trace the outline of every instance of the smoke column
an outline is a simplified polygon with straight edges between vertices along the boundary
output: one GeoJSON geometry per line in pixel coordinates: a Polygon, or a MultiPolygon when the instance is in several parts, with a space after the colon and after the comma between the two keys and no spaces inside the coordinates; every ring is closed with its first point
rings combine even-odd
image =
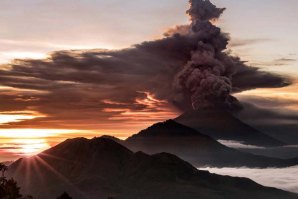
{"type": "Polygon", "coordinates": [[[227,47],[229,39],[228,35],[221,32],[220,28],[217,27],[211,23],[218,19],[225,9],[223,8],[218,8],[208,0],[190,0],[190,8],[187,12],[190,16],[191,21],[190,32],[190,36],[198,38],[198,42],[195,50],[191,54],[191,58],[188,62],[178,74],[176,77],[174,85],[177,91],[183,96],[188,96],[194,110],[197,110],[209,108],[222,107],[232,108],[236,105],[239,106],[238,100],[231,95],[232,89],[232,83],[231,78],[235,71],[234,58],[223,52],[227,47]]]}

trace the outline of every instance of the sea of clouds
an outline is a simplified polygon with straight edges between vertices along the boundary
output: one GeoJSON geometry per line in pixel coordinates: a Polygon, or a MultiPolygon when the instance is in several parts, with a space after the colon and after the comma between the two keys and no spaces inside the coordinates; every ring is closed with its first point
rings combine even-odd
{"type": "Polygon", "coordinates": [[[298,145],[291,145],[276,147],[265,147],[249,145],[245,144],[242,142],[237,141],[233,140],[216,140],[222,144],[235,149],[246,152],[251,153],[258,155],[267,156],[277,158],[285,159],[298,158],[298,145]]]}
{"type": "Polygon", "coordinates": [[[273,187],[287,191],[298,193],[298,166],[293,166],[295,167],[281,168],[269,168],[265,169],[251,168],[198,168],[201,170],[207,170],[211,173],[213,173],[221,175],[226,175],[236,177],[244,177],[249,178],[260,184],[264,186],[273,187]]]}

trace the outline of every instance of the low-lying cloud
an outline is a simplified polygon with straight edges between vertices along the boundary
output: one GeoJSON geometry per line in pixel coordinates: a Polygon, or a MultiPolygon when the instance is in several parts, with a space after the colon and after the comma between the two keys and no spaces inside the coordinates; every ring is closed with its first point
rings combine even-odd
{"type": "Polygon", "coordinates": [[[231,148],[240,149],[264,149],[264,147],[256,146],[252,145],[248,145],[244,144],[241,142],[233,140],[216,140],[222,144],[227,146],[231,148]]]}
{"type": "Polygon", "coordinates": [[[298,145],[298,127],[297,123],[298,119],[298,111],[289,107],[296,106],[297,100],[293,99],[281,99],[275,98],[253,97],[245,97],[241,97],[242,104],[244,108],[239,112],[237,113],[237,117],[244,121],[250,125],[271,136],[284,142],[288,145],[298,145]]]}
{"type": "Polygon", "coordinates": [[[272,168],[262,169],[240,168],[199,168],[202,170],[207,170],[212,173],[237,177],[244,177],[249,178],[262,185],[281,189],[287,191],[298,193],[298,168],[296,165],[295,167],[283,168],[272,168]]]}

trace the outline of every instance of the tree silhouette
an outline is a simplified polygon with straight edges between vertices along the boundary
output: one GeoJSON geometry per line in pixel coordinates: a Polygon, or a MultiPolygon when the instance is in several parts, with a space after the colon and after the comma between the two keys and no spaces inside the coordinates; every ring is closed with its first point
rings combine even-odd
{"type": "Polygon", "coordinates": [[[64,192],[62,195],[57,198],[58,199],[71,199],[73,198],[69,196],[68,193],[64,192]]]}
{"type": "Polygon", "coordinates": [[[0,181],[0,199],[33,199],[33,197],[32,196],[28,196],[24,197],[20,194],[20,188],[17,184],[17,182],[13,179],[11,179],[7,180],[5,173],[8,169],[8,168],[5,164],[1,163],[0,164],[0,170],[1,174],[0,181]]]}
{"type": "Polygon", "coordinates": [[[3,184],[3,188],[5,195],[4,199],[8,198],[6,199],[19,199],[23,196],[20,193],[20,187],[18,187],[17,182],[12,179],[8,180],[5,180],[7,181],[3,184]]]}
{"type": "Polygon", "coordinates": [[[6,179],[5,177],[5,173],[8,169],[8,168],[5,164],[1,163],[0,162],[0,167],[1,175],[0,182],[1,184],[5,183],[6,179]]]}

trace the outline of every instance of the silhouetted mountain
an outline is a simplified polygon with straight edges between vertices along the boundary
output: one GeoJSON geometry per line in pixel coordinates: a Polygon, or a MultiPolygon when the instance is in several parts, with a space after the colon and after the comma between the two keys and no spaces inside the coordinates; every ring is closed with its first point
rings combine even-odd
{"type": "Polygon", "coordinates": [[[204,135],[191,128],[178,123],[172,120],[168,120],[168,121],[156,124],[127,139],[125,142],[119,140],[118,142],[124,145],[133,151],[143,151],[150,154],[165,152],[172,153],[189,162],[197,167],[207,166],[224,167],[237,167],[241,166],[252,167],[284,167],[298,165],[298,159],[292,159],[286,160],[254,155],[229,148],[212,139],[211,137],[204,135]]]}
{"type": "Polygon", "coordinates": [[[249,179],[228,177],[221,176],[198,170],[186,162],[173,155],[163,153],[150,156],[141,152],[134,153],[117,143],[109,139],[103,138],[97,138],[91,140],[80,138],[66,141],[34,157],[25,159],[21,159],[12,164],[9,168],[10,174],[21,184],[24,191],[31,194],[36,198],[51,199],[65,191],[70,194],[73,198],[80,199],[106,199],[110,197],[117,199],[163,199],[167,198],[176,199],[248,199],[262,199],[266,198],[275,199],[297,199],[297,195],[271,188],[267,188],[257,184],[249,179]]]}
{"type": "Polygon", "coordinates": [[[189,111],[183,114],[174,120],[177,122],[195,129],[217,140],[234,140],[242,142],[243,144],[259,146],[270,147],[286,145],[284,143],[263,133],[252,127],[246,124],[234,116],[233,114],[226,110],[220,109],[211,109],[209,110],[193,111],[189,111]]]}
{"type": "Polygon", "coordinates": [[[7,166],[11,165],[13,162],[14,161],[6,161],[4,162],[0,162],[3,164],[7,166]]]}

